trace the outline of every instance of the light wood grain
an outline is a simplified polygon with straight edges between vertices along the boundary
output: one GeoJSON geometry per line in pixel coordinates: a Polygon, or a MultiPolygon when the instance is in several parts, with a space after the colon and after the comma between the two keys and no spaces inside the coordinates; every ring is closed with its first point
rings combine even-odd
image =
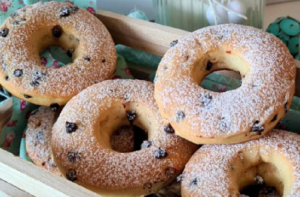
{"type": "Polygon", "coordinates": [[[0,135],[1,137],[1,132],[4,126],[6,125],[10,118],[12,114],[12,99],[10,99],[6,101],[5,102],[1,107],[0,110],[0,135]]]}
{"type": "Polygon", "coordinates": [[[0,195],[2,197],[33,197],[33,196],[24,191],[23,191],[16,187],[0,179],[0,190],[1,188],[0,195]]]}
{"type": "Polygon", "coordinates": [[[57,176],[29,162],[23,160],[18,157],[16,157],[9,153],[1,149],[0,150],[0,178],[6,182],[34,196],[41,197],[80,197],[98,197],[100,196],[86,189],[63,178],[57,176]]]}
{"type": "Polygon", "coordinates": [[[136,19],[102,10],[97,12],[98,17],[106,26],[110,32],[113,38],[116,43],[125,45],[151,53],[161,56],[163,56],[169,48],[171,41],[175,40],[183,36],[188,34],[189,32],[165,26],[158,24],[136,19]]]}

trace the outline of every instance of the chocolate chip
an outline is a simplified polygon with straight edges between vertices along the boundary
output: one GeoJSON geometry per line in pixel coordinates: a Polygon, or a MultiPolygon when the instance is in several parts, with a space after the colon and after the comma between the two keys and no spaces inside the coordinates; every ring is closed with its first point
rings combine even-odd
{"type": "Polygon", "coordinates": [[[21,77],[23,74],[23,70],[21,69],[16,69],[14,72],[14,76],[17,77],[21,77]]]}
{"type": "Polygon", "coordinates": [[[70,15],[70,11],[69,7],[63,7],[62,9],[61,7],[60,14],[61,17],[66,17],[70,15]]]}
{"type": "Polygon", "coordinates": [[[70,49],[67,51],[67,55],[70,57],[74,56],[73,55],[74,49],[70,49]]]}
{"type": "Polygon", "coordinates": [[[289,112],[288,111],[288,105],[287,101],[284,105],[285,113],[289,112]]]}
{"type": "Polygon", "coordinates": [[[201,102],[203,106],[207,106],[211,103],[212,99],[212,96],[207,94],[203,95],[200,97],[200,102],[201,102]]]}
{"type": "Polygon", "coordinates": [[[128,121],[132,123],[136,118],[137,116],[136,111],[126,111],[126,116],[128,120],[128,121]]]}
{"type": "Polygon", "coordinates": [[[213,64],[212,62],[208,61],[207,63],[206,70],[208,71],[212,68],[213,64]]]}
{"type": "Polygon", "coordinates": [[[32,98],[32,96],[24,94],[24,98],[28,99],[32,98]]]}
{"type": "Polygon", "coordinates": [[[75,132],[78,128],[76,123],[68,122],[67,120],[66,125],[66,132],[70,134],[71,133],[75,132]]]}
{"type": "Polygon", "coordinates": [[[40,85],[40,82],[38,81],[32,81],[30,84],[31,86],[36,87],[40,85]]]}
{"type": "Polygon", "coordinates": [[[220,130],[225,132],[229,130],[230,126],[230,122],[224,117],[222,117],[220,123],[219,124],[219,128],[220,130]]]}
{"type": "Polygon", "coordinates": [[[77,180],[77,174],[75,170],[71,169],[72,170],[68,170],[66,176],[67,179],[73,182],[77,180]]]}
{"type": "Polygon", "coordinates": [[[152,184],[150,183],[145,183],[143,187],[143,189],[151,189],[152,188],[152,184]]]}
{"type": "Polygon", "coordinates": [[[152,146],[152,142],[150,141],[143,141],[143,143],[141,145],[141,149],[144,149],[148,148],[152,146]]]}
{"type": "Polygon", "coordinates": [[[87,57],[84,58],[84,60],[89,61],[91,60],[91,58],[87,56],[87,57]]]}
{"type": "Polygon", "coordinates": [[[57,25],[53,27],[52,30],[52,34],[54,38],[60,38],[63,32],[63,30],[61,26],[59,25],[57,25]]]}
{"type": "Polygon", "coordinates": [[[184,177],[182,173],[181,175],[180,175],[176,178],[176,182],[179,183],[181,183],[182,182],[184,177]]]}
{"type": "Polygon", "coordinates": [[[174,47],[178,42],[178,40],[175,40],[170,43],[170,47],[174,47]]]}
{"type": "Polygon", "coordinates": [[[178,111],[176,115],[176,121],[178,122],[184,119],[185,117],[185,113],[182,111],[178,111]]]}
{"type": "Polygon", "coordinates": [[[258,122],[260,121],[255,121],[255,122],[252,127],[252,132],[256,132],[258,135],[262,135],[261,134],[264,130],[264,126],[263,126],[258,122]]]}
{"type": "Polygon", "coordinates": [[[197,186],[198,184],[198,180],[199,179],[196,178],[192,179],[192,180],[190,184],[192,186],[197,186]]]}
{"type": "Polygon", "coordinates": [[[169,123],[168,125],[164,127],[164,131],[167,133],[172,134],[175,132],[173,128],[169,123]]]}
{"type": "Polygon", "coordinates": [[[0,36],[4,38],[8,36],[9,31],[10,30],[6,28],[2,28],[0,31],[0,36]]]}
{"type": "Polygon", "coordinates": [[[20,25],[20,21],[16,20],[12,22],[12,24],[18,26],[16,25],[20,25]]]}
{"type": "Polygon", "coordinates": [[[167,157],[168,154],[167,153],[164,149],[159,147],[156,151],[154,156],[155,156],[156,159],[161,159],[167,157]]]}
{"type": "Polygon", "coordinates": [[[69,152],[68,155],[68,160],[69,162],[73,162],[74,163],[79,161],[80,160],[80,156],[78,152],[69,152]]]}
{"type": "Polygon", "coordinates": [[[46,164],[46,162],[42,162],[42,166],[45,166],[46,164]]]}
{"type": "Polygon", "coordinates": [[[72,6],[71,9],[73,13],[77,12],[79,9],[79,7],[77,6],[72,6]]]}
{"type": "Polygon", "coordinates": [[[226,51],[226,53],[231,54],[231,51],[226,51]]]}
{"type": "Polygon", "coordinates": [[[169,179],[174,177],[176,175],[177,171],[177,169],[173,167],[167,167],[166,171],[165,172],[165,173],[167,177],[168,179],[169,177],[169,179]]]}
{"type": "Polygon", "coordinates": [[[8,81],[9,80],[9,76],[5,76],[5,80],[8,81]]]}
{"type": "Polygon", "coordinates": [[[34,87],[35,87],[39,86],[46,74],[42,71],[37,71],[33,73],[33,81],[29,84],[34,87]]]}
{"type": "Polygon", "coordinates": [[[102,58],[102,63],[105,63],[106,61],[105,57],[103,60],[102,58]]]}
{"type": "Polygon", "coordinates": [[[44,135],[42,131],[39,131],[36,135],[36,139],[39,143],[40,142],[44,141],[44,135]]]}
{"type": "Polygon", "coordinates": [[[59,111],[57,110],[61,107],[56,103],[55,104],[51,104],[50,107],[53,112],[59,111]]]}
{"type": "Polygon", "coordinates": [[[277,120],[277,114],[272,118],[271,122],[273,122],[277,120]]]}
{"type": "Polygon", "coordinates": [[[19,14],[17,12],[13,12],[10,16],[10,17],[14,18],[19,14]]]}

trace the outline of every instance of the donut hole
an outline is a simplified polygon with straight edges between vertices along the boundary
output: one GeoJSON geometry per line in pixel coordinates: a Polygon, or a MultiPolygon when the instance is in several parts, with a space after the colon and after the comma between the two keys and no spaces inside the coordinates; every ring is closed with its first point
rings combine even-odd
{"type": "Polygon", "coordinates": [[[274,194],[274,197],[281,196],[287,196],[287,195],[293,186],[293,173],[290,167],[289,161],[286,157],[275,150],[262,150],[255,149],[239,152],[238,157],[235,158],[231,168],[233,175],[233,180],[237,183],[237,187],[240,193],[250,197],[255,196],[263,196],[262,194],[266,193],[270,194],[274,194]]]}
{"type": "Polygon", "coordinates": [[[42,51],[39,55],[41,60],[41,64],[47,67],[48,68],[60,68],[61,66],[69,64],[73,62],[72,57],[69,56],[67,51],[61,47],[54,46],[50,46],[42,51]],[[53,59],[53,61],[49,62],[48,61],[49,58],[53,59]]]}
{"type": "Polygon", "coordinates": [[[251,167],[246,170],[247,175],[245,175],[245,180],[243,181],[243,185],[244,185],[240,190],[240,194],[242,194],[251,197],[261,197],[266,196],[277,197],[281,197],[283,193],[284,187],[282,181],[278,175],[278,169],[273,165],[269,163],[263,163],[265,162],[261,163],[257,166],[251,167]]]}
{"type": "Polygon", "coordinates": [[[200,86],[206,89],[209,89],[214,92],[224,92],[232,90],[237,89],[242,85],[243,80],[241,77],[240,73],[236,71],[226,70],[221,70],[219,71],[215,71],[206,75],[203,81],[201,82],[200,86]],[[226,71],[226,76],[235,77],[233,78],[237,78],[241,81],[231,81],[234,82],[230,85],[232,85],[230,88],[227,86],[223,84],[219,83],[220,84],[215,84],[214,79],[215,81],[216,76],[221,77],[223,76],[218,76],[224,72],[225,71],[226,71]]]}
{"type": "MultiPolygon", "coordinates": [[[[227,72],[226,75],[232,77],[237,78],[242,80],[236,83],[234,88],[229,90],[238,89],[247,79],[247,74],[250,70],[250,67],[246,60],[242,58],[241,54],[232,50],[228,50],[224,49],[225,50],[220,50],[212,51],[207,53],[195,62],[191,74],[193,79],[195,83],[199,85],[204,85],[200,83],[202,83],[204,79],[209,80],[213,79],[215,74],[221,74],[225,71],[227,72]]],[[[225,90],[216,88],[216,91],[221,92],[225,92],[225,90]]]]}
{"type": "Polygon", "coordinates": [[[141,150],[141,146],[143,142],[144,141],[148,140],[148,135],[144,130],[137,126],[133,125],[127,125],[121,127],[115,131],[111,137],[111,146],[113,150],[119,152],[123,153],[132,152],[136,151],[141,150]]]}
{"type": "Polygon", "coordinates": [[[141,150],[141,144],[145,141],[151,139],[151,133],[155,133],[156,127],[152,125],[151,120],[155,120],[154,116],[151,112],[147,107],[137,103],[133,102],[128,102],[124,103],[116,103],[111,106],[113,106],[102,112],[98,122],[99,127],[94,134],[101,145],[108,149],[113,150],[117,152],[132,152],[141,150]],[[130,122],[127,115],[131,113],[129,112],[135,113],[135,118],[130,122]]]}
{"type": "MultiPolygon", "coordinates": [[[[59,25],[50,25],[38,31],[32,36],[33,50],[33,54],[36,54],[36,58],[41,59],[41,64],[44,65],[45,57],[52,56],[54,60],[58,61],[54,63],[60,62],[65,65],[73,62],[78,57],[82,47],[79,46],[80,42],[76,35],[73,34],[71,29],[64,29],[59,25]]],[[[57,69],[56,65],[52,66],[57,69]]]]}

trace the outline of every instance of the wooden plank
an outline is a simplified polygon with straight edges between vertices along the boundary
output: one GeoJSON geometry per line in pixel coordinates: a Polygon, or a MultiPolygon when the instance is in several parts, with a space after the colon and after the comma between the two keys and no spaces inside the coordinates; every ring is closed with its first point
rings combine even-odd
{"type": "Polygon", "coordinates": [[[1,107],[0,110],[0,135],[1,137],[1,132],[4,126],[6,125],[10,118],[12,114],[12,99],[7,100],[1,107]]]}
{"type": "Polygon", "coordinates": [[[33,196],[24,191],[23,191],[16,187],[0,179],[0,190],[1,188],[0,195],[2,197],[33,197],[33,196]]]}
{"type": "Polygon", "coordinates": [[[125,45],[151,53],[161,56],[163,56],[169,48],[171,41],[175,40],[183,36],[188,34],[189,32],[170,27],[165,26],[158,24],[136,19],[121,15],[106,11],[99,10],[97,13],[98,18],[104,23],[110,32],[113,38],[116,43],[125,45]]]}
{"type": "Polygon", "coordinates": [[[43,197],[79,197],[98,197],[100,196],[84,188],[65,179],[51,173],[31,163],[21,159],[1,149],[0,150],[0,178],[6,182],[34,196],[43,197]]]}

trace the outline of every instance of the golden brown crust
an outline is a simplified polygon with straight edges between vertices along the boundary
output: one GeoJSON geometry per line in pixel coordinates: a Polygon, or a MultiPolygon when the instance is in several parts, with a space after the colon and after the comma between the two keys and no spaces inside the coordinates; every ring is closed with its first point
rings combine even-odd
{"type": "Polygon", "coordinates": [[[47,170],[57,175],[62,176],[57,166],[54,162],[52,158],[51,147],[51,134],[52,128],[57,118],[57,114],[49,108],[44,107],[40,107],[35,113],[31,115],[28,121],[26,133],[26,148],[28,155],[35,164],[43,167],[47,170]]]}
{"type": "Polygon", "coordinates": [[[49,106],[54,103],[64,105],[68,100],[87,87],[95,83],[111,78],[115,69],[116,61],[116,53],[113,41],[108,31],[101,21],[87,11],[80,9],[67,3],[49,2],[35,4],[23,8],[19,10],[2,24],[1,29],[8,29],[8,35],[5,37],[0,37],[0,83],[10,92],[17,97],[32,103],[40,105],[49,106]],[[74,49],[73,56],[73,63],[58,69],[50,69],[43,66],[39,57],[39,53],[46,47],[52,45],[56,45],[60,46],[66,50],[74,49]],[[54,36],[53,29],[58,29],[61,28],[63,33],[56,38],[54,36]],[[61,10],[66,7],[70,13],[68,16],[62,16],[61,10]]]}
{"type": "Polygon", "coordinates": [[[188,140],[198,144],[227,143],[238,143],[261,137],[267,133],[283,118],[291,104],[295,89],[296,66],[293,59],[285,45],[277,38],[272,35],[252,27],[230,24],[203,28],[179,40],[177,44],[166,53],[159,66],[155,81],[155,97],[163,118],[175,128],[176,134],[188,140]],[[240,88],[234,90],[221,93],[209,91],[199,86],[204,77],[213,71],[227,69],[238,71],[244,79],[240,88]]]}
{"type": "Polygon", "coordinates": [[[192,157],[186,166],[182,176],[181,191],[183,197],[206,197],[225,196],[240,197],[240,191],[245,187],[254,184],[256,175],[261,177],[268,186],[276,187],[277,191],[284,197],[292,197],[299,196],[300,190],[300,176],[299,172],[300,160],[300,136],[297,134],[280,130],[274,130],[269,134],[259,139],[239,144],[229,145],[205,145],[198,150],[192,157]]]}
{"type": "Polygon", "coordinates": [[[145,81],[133,80],[108,80],[92,86],[88,88],[73,98],[65,107],[53,128],[52,143],[52,149],[54,154],[55,160],[61,171],[67,174],[73,169],[76,173],[77,183],[85,186],[103,195],[128,195],[133,196],[154,193],[170,182],[179,174],[190,157],[197,148],[197,146],[173,134],[164,132],[165,126],[158,110],[154,97],[154,89],[153,84],[145,81]],[[127,153],[119,153],[112,150],[110,143],[110,136],[118,127],[130,124],[126,116],[128,111],[136,111],[136,117],[132,123],[148,132],[148,140],[153,143],[150,147],[138,151],[127,153]],[[73,161],[68,160],[68,154],[75,151],[79,158],[73,161]],[[161,147],[167,152],[167,156],[162,154],[157,154],[161,147]],[[69,129],[67,134],[67,122],[74,123],[69,129]]]}

